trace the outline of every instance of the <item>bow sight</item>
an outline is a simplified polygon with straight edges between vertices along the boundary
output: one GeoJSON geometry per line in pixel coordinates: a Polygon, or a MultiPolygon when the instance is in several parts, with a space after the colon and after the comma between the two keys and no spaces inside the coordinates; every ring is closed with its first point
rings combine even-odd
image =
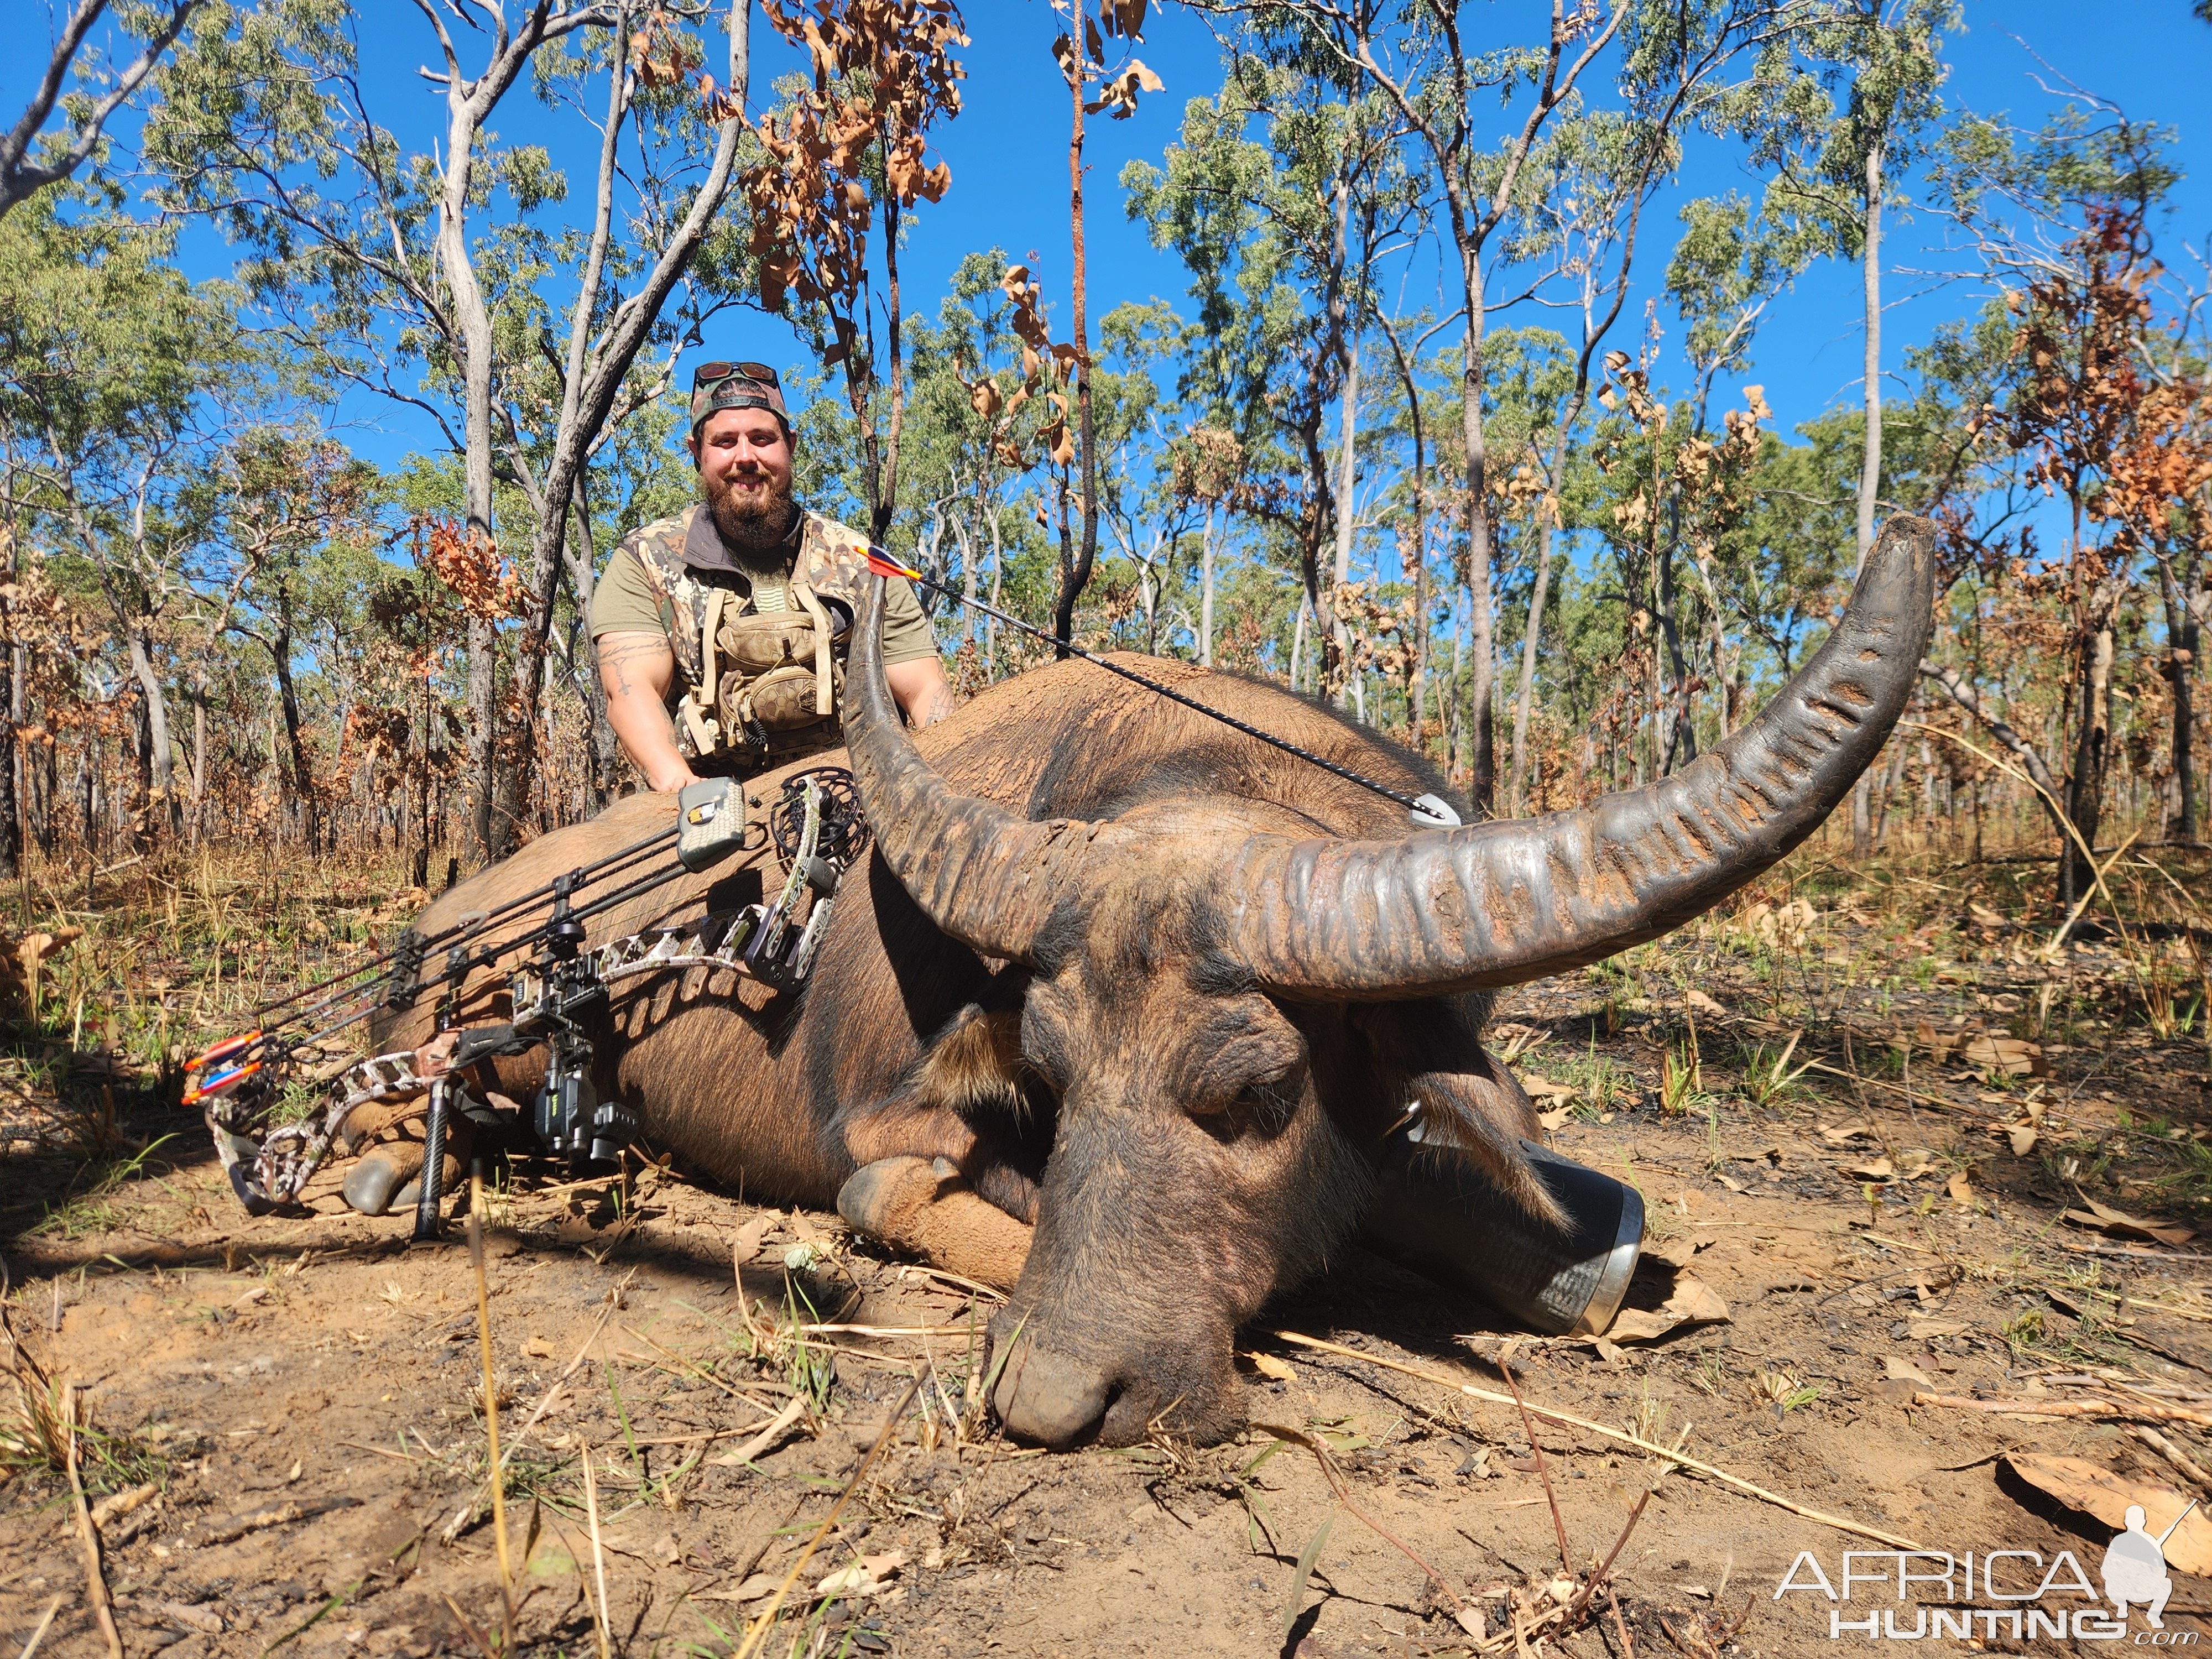
{"type": "Polygon", "coordinates": [[[829,921],[841,875],[865,852],[869,837],[850,773],[822,767],[788,777],[754,839],[740,784],[726,779],[699,781],[679,793],[676,823],[489,911],[471,913],[432,934],[406,931],[389,951],[264,1006],[257,1030],[216,1044],[190,1063],[185,1104],[200,1104],[238,1199],[257,1216],[294,1202],[335,1142],[354,1146],[428,1097],[415,1237],[438,1236],[446,1142],[454,1112],[575,1170],[617,1161],[640,1127],[620,1103],[599,1100],[589,1073],[593,1047],[579,1018],[630,977],[694,968],[733,971],[787,992],[806,978],[829,921]],[[587,921],[676,880],[772,844],[786,877],[775,899],[641,931],[589,951],[587,921]],[[335,1060],[336,1040],[379,1011],[404,1012],[441,988],[434,1038],[424,1047],[354,1060],[335,1060]],[[548,1060],[526,1125],[471,1091],[468,1073],[478,1062],[543,1048],[548,1060]],[[512,1014],[508,1022],[463,1028],[459,1010],[465,984],[486,968],[505,974],[512,1014]],[[365,1130],[356,1113],[378,1105],[389,1109],[365,1130]],[[443,950],[443,967],[425,976],[433,952],[443,950]]]}

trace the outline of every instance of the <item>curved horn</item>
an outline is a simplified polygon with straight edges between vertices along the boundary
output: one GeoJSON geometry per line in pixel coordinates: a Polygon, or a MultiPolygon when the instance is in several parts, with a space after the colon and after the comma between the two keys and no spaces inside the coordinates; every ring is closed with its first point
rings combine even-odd
{"type": "Polygon", "coordinates": [[[1932,626],[1933,526],[1923,519],[1893,519],[1865,562],[1846,611],[1819,652],[1751,724],[1677,774],[1572,811],[1380,842],[1255,837],[1236,854],[1225,875],[1228,945],[1265,987],[1285,993],[1380,1000],[1508,985],[1559,973],[1666,933],[1702,913],[1784,856],[1820,824],[1881,748],[1906,702],[1932,626]]]}
{"type": "Polygon", "coordinates": [[[987,955],[1024,963],[1096,827],[1066,820],[1030,823],[994,803],[954,792],[920,755],[906,732],[883,672],[881,629],[885,579],[874,574],[866,579],[851,649],[842,713],[843,732],[871,831],[886,864],[917,903],[941,931],[987,955]]]}

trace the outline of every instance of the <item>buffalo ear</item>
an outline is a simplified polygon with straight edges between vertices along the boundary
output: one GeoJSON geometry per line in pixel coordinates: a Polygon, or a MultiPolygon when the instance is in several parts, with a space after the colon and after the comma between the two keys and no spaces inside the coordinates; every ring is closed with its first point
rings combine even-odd
{"type": "Polygon", "coordinates": [[[965,1114],[979,1110],[1022,1111],[1022,1084],[1027,1069],[1021,1053],[1020,1009],[987,1011],[975,1003],[965,1004],[933,1040],[915,1081],[915,1093],[929,1104],[965,1114]]]}
{"type": "Polygon", "coordinates": [[[1458,997],[1354,1006],[1352,1020],[1369,1042],[1375,1073],[1403,1091],[1390,1097],[1402,1103],[1401,1111],[1418,1103],[1424,1146],[1461,1155],[1529,1215],[1564,1227],[1566,1217],[1529,1162],[1522,1141],[1544,1139],[1534,1104],[1510,1072],[1484,1048],[1479,1033],[1489,1011],[1487,997],[1458,997]]]}
{"type": "Polygon", "coordinates": [[[1503,1193],[1530,1216],[1565,1229],[1571,1221],[1551,1191],[1537,1176],[1522,1142],[1541,1137],[1534,1106],[1512,1074],[1485,1053],[1478,1053],[1481,1068],[1458,1072],[1432,1071],[1415,1073],[1409,1080],[1410,1100],[1419,1103],[1424,1146],[1453,1150],[1478,1167],[1503,1193]]]}

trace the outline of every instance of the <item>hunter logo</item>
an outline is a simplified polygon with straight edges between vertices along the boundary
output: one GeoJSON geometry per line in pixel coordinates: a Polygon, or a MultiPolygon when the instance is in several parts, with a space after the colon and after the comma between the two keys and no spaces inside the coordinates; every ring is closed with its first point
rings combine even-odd
{"type": "Polygon", "coordinates": [[[1827,1613],[1830,1639],[1856,1634],[1870,1640],[1911,1640],[1947,1637],[1983,1644],[1996,1639],[2115,1641],[2131,1638],[2136,1645],[2184,1647],[2197,1644],[2197,1632],[2166,1630],[2162,1615],[2173,1589],[2165,1562],[2164,1545],[2197,1504],[2194,1500],[2162,1533],[2150,1534],[2141,1506],[2127,1509],[2124,1529],[2112,1540],[2101,1561],[2102,1597],[2072,1552],[2063,1550],[2047,1562],[2039,1552],[2004,1549],[1958,1555],[1939,1551],[1853,1551],[1843,1553],[1839,1571],[1832,1580],[1812,1551],[1801,1551],[1773,1592],[1776,1601],[1794,1592],[1821,1595],[1832,1604],[1827,1613]],[[2130,1630],[2130,1608],[2140,1608],[2148,1630],[2130,1630]],[[1910,1626],[1903,1622],[1904,1604],[1924,1599],[1933,1605],[1912,1605],[1910,1626]],[[1864,1605],[1864,1616],[1848,1617],[1843,1603],[1864,1605]],[[1893,1599],[1898,1607],[1865,1606],[1893,1599]]]}

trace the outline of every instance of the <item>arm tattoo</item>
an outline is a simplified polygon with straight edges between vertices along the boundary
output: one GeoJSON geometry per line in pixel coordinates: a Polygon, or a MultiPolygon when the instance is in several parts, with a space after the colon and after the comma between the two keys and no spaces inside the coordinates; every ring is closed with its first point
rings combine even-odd
{"type": "Polygon", "coordinates": [[[957,706],[948,684],[939,682],[924,693],[913,714],[912,726],[916,730],[925,728],[949,717],[954,713],[957,706]]]}
{"type": "Polygon", "coordinates": [[[648,659],[655,665],[672,654],[666,642],[649,635],[614,634],[603,636],[597,647],[598,659],[603,680],[612,679],[612,694],[627,697],[641,688],[633,687],[627,667],[633,663],[644,666],[648,659]]]}

